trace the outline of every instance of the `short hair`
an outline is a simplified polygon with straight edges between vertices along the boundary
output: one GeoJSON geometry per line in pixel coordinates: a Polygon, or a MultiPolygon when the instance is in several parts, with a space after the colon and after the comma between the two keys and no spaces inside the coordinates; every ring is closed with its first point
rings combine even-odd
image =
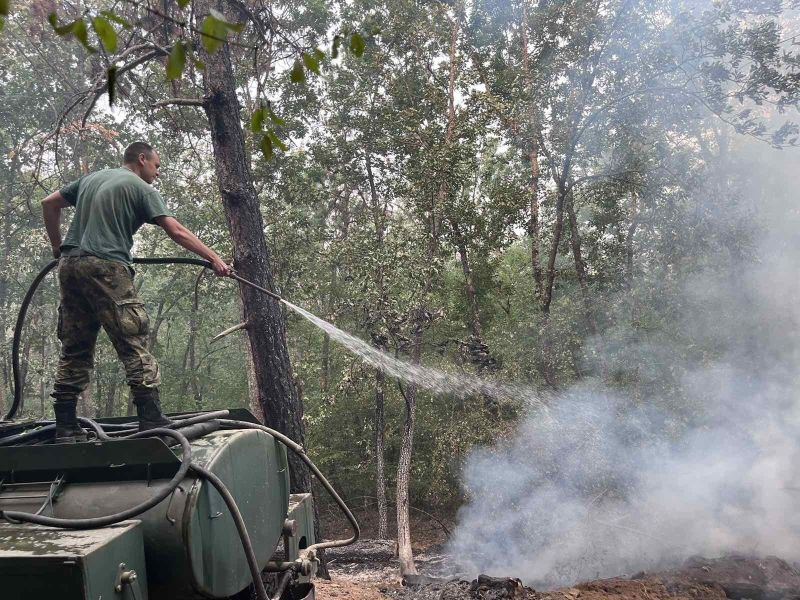
{"type": "Polygon", "coordinates": [[[139,155],[144,154],[148,159],[153,155],[154,150],[152,146],[145,142],[139,141],[130,144],[124,151],[123,160],[124,164],[136,163],[139,155]]]}

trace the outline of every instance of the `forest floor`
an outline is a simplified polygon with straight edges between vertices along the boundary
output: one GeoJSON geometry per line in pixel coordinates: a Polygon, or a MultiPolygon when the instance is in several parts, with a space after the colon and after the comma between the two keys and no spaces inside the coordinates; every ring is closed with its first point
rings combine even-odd
{"type": "MultiPolygon", "coordinates": [[[[331,580],[316,579],[316,600],[725,600],[800,600],[800,569],[776,557],[753,557],[734,555],[717,558],[690,557],[678,568],[650,573],[641,572],[630,577],[617,577],[578,583],[567,587],[544,591],[537,591],[525,586],[517,579],[480,576],[476,579],[463,579],[452,575],[448,558],[442,551],[446,537],[442,522],[418,519],[414,523],[414,548],[417,567],[422,577],[411,585],[401,580],[394,542],[375,539],[370,522],[364,523],[362,539],[353,546],[328,552],[331,580]]],[[[326,530],[331,535],[346,532],[335,526],[326,530]]]]}

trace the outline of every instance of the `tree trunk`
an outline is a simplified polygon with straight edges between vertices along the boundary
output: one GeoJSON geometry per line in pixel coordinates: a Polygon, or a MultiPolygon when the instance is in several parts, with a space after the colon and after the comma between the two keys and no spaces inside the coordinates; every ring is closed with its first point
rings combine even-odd
{"type": "MultiPolygon", "coordinates": [[[[104,416],[109,417],[114,416],[115,402],[118,385],[118,381],[116,377],[112,377],[105,394],[104,416]]],[[[98,382],[99,380],[99,373],[98,375],[98,382]]]]}
{"type": "MultiPolygon", "coordinates": [[[[411,383],[404,393],[406,406],[405,417],[398,465],[396,489],[397,531],[398,553],[401,576],[417,574],[411,544],[409,490],[410,474],[413,446],[417,390],[417,386],[411,383]]],[[[457,14],[452,23],[449,56],[448,101],[447,124],[443,144],[446,149],[453,142],[455,129],[455,87],[458,68],[457,59],[457,51],[460,26],[459,16],[457,14]]],[[[449,181],[443,176],[432,206],[426,224],[429,236],[426,250],[428,264],[433,264],[438,248],[437,208],[442,205],[449,192],[449,181]]],[[[413,364],[419,364],[421,357],[422,338],[428,313],[424,306],[432,287],[432,279],[428,278],[423,286],[420,303],[413,318],[412,353],[411,358],[413,364]]]]}
{"type": "Polygon", "coordinates": [[[198,381],[196,349],[200,315],[199,310],[199,286],[204,273],[202,270],[195,281],[193,292],[193,299],[190,313],[188,337],[184,363],[185,367],[184,372],[184,381],[185,393],[190,393],[194,400],[196,410],[202,410],[202,392],[198,381]]]}
{"type": "Polygon", "coordinates": [[[564,207],[567,192],[562,182],[559,183],[556,205],[556,219],[553,232],[553,238],[550,249],[548,259],[545,275],[546,279],[542,297],[541,308],[543,313],[548,314],[552,300],[555,275],[556,277],[555,265],[563,229],[563,219],[564,207]]]}
{"type": "Polygon", "coordinates": [[[458,222],[453,221],[451,224],[455,238],[464,277],[464,286],[467,303],[469,310],[469,321],[468,325],[475,339],[479,341],[483,338],[481,325],[479,304],[465,240],[461,233],[458,222]]]}
{"type": "Polygon", "coordinates": [[[379,368],[375,373],[375,426],[376,490],[378,517],[378,539],[388,539],[388,508],[386,492],[385,472],[385,375],[379,368]]]}
{"type": "Polygon", "coordinates": [[[632,293],[634,274],[634,239],[639,222],[640,215],[638,194],[633,191],[631,201],[631,220],[626,232],[625,249],[625,287],[630,308],[630,320],[633,327],[638,326],[638,318],[636,301],[632,293]]]}
{"type": "MultiPolygon", "coordinates": [[[[396,488],[396,508],[398,557],[401,576],[417,574],[413,555],[410,524],[410,501],[409,492],[410,476],[414,437],[417,390],[416,384],[409,384],[405,391],[405,417],[398,464],[396,488]]],[[[422,328],[418,327],[413,337],[412,363],[417,365],[421,359],[422,328]]]]}
{"type": "MultiPolygon", "coordinates": [[[[531,248],[530,253],[532,270],[534,281],[535,300],[541,304],[543,295],[543,278],[540,258],[539,189],[539,181],[540,171],[538,159],[539,145],[538,147],[539,125],[538,118],[533,100],[529,97],[529,116],[532,129],[530,135],[527,156],[530,167],[529,219],[527,226],[527,232],[530,239],[531,248]]],[[[532,95],[534,87],[533,75],[530,63],[528,35],[528,22],[527,3],[523,3],[523,11],[521,29],[523,80],[527,89],[527,93],[532,95]]]]}
{"type": "MultiPolygon", "coordinates": [[[[376,490],[378,518],[378,539],[388,539],[388,505],[386,493],[385,460],[385,374],[379,369],[375,370],[375,464],[376,490]]],[[[375,241],[376,247],[379,252],[384,243],[386,215],[385,208],[380,201],[372,168],[370,151],[366,150],[365,163],[370,190],[371,208],[375,233],[375,241]]],[[[387,301],[385,288],[384,265],[382,259],[377,261],[375,273],[375,282],[378,295],[375,314],[376,318],[379,323],[384,320],[384,312],[387,301]]],[[[381,349],[386,351],[386,344],[382,342],[379,333],[377,346],[381,349]]]]}
{"type": "MultiPolygon", "coordinates": [[[[204,57],[206,65],[203,78],[206,97],[205,109],[210,125],[216,172],[226,218],[233,243],[234,265],[240,275],[269,289],[274,289],[269,255],[264,236],[264,226],[254,186],[240,118],[240,108],[236,93],[236,83],[230,58],[229,46],[225,44],[216,53],[204,57]]],[[[242,285],[240,289],[244,318],[253,359],[258,396],[267,425],[285,434],[301,445],[305,443],[301,406],[293,380],[286,340],[285,325],[279,304],[255,289],[242,285]]],[[[304,463],[289,453],[292,492],[309,491],[311,487],[310,473],[304,463]]],[[[228,3],[217,3],[217,9],[223,11],[228,3]]]]}
{"type": "Polygon", "coordinates": [[[574,206],[574,195],[571,190],[566,204],[570,231],[570,241],[573,255],[577,278],[580,286],[584,308],[585,319],[588,332],[593,335],[597,334],[597,328],[592,307],[588,284],[588,280],[585,263],[582,258],[581,241],[574,206]]]}

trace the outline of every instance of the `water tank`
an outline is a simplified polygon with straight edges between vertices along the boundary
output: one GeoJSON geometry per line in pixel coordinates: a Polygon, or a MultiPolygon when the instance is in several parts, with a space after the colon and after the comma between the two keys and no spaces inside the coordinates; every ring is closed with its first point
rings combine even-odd
{"type": "MultiPolygon", "coordinates": [[[[148,499],[176,473],[180,462],[180,447],[170,449],[159,439],[138,439],[65,445],[43,445],[0,448],[0,479],[10,484],[41,484],[42,489],[54,489],[53,482],[59,482],[57,496],[45,507],[44,514],[62,518],[85,518],[114,514],[148,499]]],[[[248,585],[251,579],[238,533],[225,503],[213,487],[198,477],[188,476],[165,501],[140,516],[151,599],[195,599],[201,597],[221,598],[233,595],[248,585]]],[[[265,567],[280,540],[289,505],[289,472],[285,447],[264,431],[244,429],[217,431],[192,442],[192,462],[216,474],[231,492],[244,518],[260,567],[265,567]]],[[[9,505],[0,493],[0,510],[37,510],[42,500],[34,500],[32,506],[9,505]]]]}

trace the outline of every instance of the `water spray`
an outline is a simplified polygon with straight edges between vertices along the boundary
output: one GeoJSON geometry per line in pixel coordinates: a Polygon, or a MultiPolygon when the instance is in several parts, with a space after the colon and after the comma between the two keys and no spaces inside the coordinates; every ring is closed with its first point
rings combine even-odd
{"type": "MultiPolygon", "coordinates": [[[[511,382],[491,381],[463,373],[450,373],[418,364],[411,364],[373,346],[367,342],[338,328],[334,325],[283,298],[274,292],[239,275],[233,270],[229,277],[264,294],[281,303],[310,322],[366,362],[391,376],[413,383],[440,395],[451,395],[459,397],[486,396],[505,401],[523,401],[530,407],[539,409],[547,417],[548,395],[530,386],[511,382]]],[[[14,396],[13,404],[4,419],[11,421],[22,405],[22,386],[19,353],[22,329],[30,302],[37,288],[46,275],[59,264],[57,259],[47,264],[34,279],[21,304],[15,327],[12,348],[12,361],[14,396]]],[[[211,263],[203,259],[183,257],[159,257],[155,258],[133,258],[134,264],[173,264],[196,265],[212,270],[211,263]]],[[[215,341],[245,326],[245,324],[239,324],[224,331],[211,340],[215,341]]]]}

